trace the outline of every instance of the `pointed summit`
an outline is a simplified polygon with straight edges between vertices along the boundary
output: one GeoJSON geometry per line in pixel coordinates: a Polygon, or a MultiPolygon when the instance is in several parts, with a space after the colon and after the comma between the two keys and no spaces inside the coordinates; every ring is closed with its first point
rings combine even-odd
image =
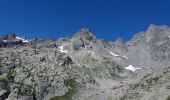
{"type": "Polygon", "coordinates": [[[124,41],[122,38],[118,38],[116,41],[116,45],[119,46],[123,46],[125,42],[124,41]]]}
{"type": "Polygon", "coordinates": [[[88,28],[81,28],[80,31],[82,33],[89,33],[90,31],[90,29],[88,28]]]}
{"type": "Polygon", "coordinates": [[[125,49],[125,43],[123,39],[122,38],[118,38],[115,43],[116,47],[119,48],[125,49]]]}
{"type": "Polygon", "coordinates": [[[80,38],[84,40],[84,39],[87,40],[91,40],[97,38],[91,33],[89,28],[82,28],[72,37],[79,38],[80,38]]]}

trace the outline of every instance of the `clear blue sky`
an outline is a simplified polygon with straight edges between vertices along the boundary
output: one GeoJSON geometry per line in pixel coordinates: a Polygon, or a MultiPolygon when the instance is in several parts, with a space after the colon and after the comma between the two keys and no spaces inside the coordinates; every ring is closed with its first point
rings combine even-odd
{"type": "Polygon", "coordinates": [[[82,27],[89,27],[91,30],[97,37],[105,39],[113,42],[116,38],[121,37],[126,40],[128,40],[136,33],[140,31],[145,31],[150,24],[158,24],[156,25],[165,24],[170,26],[170,0],[0,0],[0,34],[2,34],[10,32],[14,32],[20,35],[24,35],[30,38],[35,37],[52,38],[56,38],[71,35],[82,27]]]}

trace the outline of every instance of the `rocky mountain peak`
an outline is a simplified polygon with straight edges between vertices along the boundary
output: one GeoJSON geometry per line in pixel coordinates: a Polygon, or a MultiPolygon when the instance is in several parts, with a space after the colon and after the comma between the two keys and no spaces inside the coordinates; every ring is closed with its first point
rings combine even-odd
{"type": "Polygon", "coordinates": [[[80,31],[82,33],[89,33],[90,31],[90,29],[88,28],[81,28],[80,31]]]}
{"type": "Polygon", "coordinates": [[[124,40],[122,38],[118,38],[116,41],[116,43],[120,44],[124,44],[124,40]]]}
{"type": "Polygon", "coordinates": [[[170,35],[170,28],[168,26],[164,25],[156,25],[152,24],[148,27],[147,31],[143,32],[140,32],[133,36],[133,38],[129,41],[134,44],[138,44],[139,45],[141,43],[149,43],[154,44],[158,42],[160,43],[161,42],[167,41],[169,39],[170,35]]]}
{"type": "Polygon", "coordinates": [[[159,26],[151,24],[145,34],[145,37],[147,42],[152,41],[158,42],[168,40],[169,38],[170,32],[170,28],[164,25],[161,25],[159,26]]]}
{"type": "Polygon", "coordinates": [[[79,38],[87,40],[91,40],[96,38],[93,34],[93,32],[92,34],[89,28],[81,28],[73,37],[79,38]]]}
{"type": "Polygon", "coordinates": [[[1,37],[4,39],[9,40],[10,40],[15,38],[16,36],[16,34],[14,33],[9,33],[1,37]]]}
{"type": "Polygon", "coordinates": [[[159,26],[157,26],[153,24],[149,25],[149,26],[147,30],[148,31],[152,31],[156,30],[159,26]]]}
{"type": "Polygon", "coordinates": [[[152,24],[148,27],[147,32],[154,32],[160,30],[165,30],[169,28],[168,26],[164,25],[156,25],[152,24]]]}
{"type": "Polygon", "coordinates": [[[119,47],[123,47],[125,43],[123,39],[122,38],[118,38],[115,43],[116,43],[116,46],[119,47]]]}

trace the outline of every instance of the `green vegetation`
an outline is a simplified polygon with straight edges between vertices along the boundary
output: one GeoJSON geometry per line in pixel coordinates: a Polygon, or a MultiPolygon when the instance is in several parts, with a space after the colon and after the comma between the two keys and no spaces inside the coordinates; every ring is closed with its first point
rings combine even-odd
{"type": "Polygon", "coordinates": [[[166,100],[170,100],[170,96],[168,96],[166,100]]]}
{"type": "Polygon", "coordinates": [[[5,78],[1,79],[0,80],[0,84],[2,84],[3,89],[9,91],[11,90],[11,88],[9,84],[5,78]]]}
{"type": "Polygon", "coordinates": [[[120,98],[119,100],[125,100],[125,96],[121,97],[120,98]]]}
{"type": "Polygon", "coordinates": [[[50,99],[51,100],[73,100],[73,96],[77,93],[78,88],[75,80],[71,79],[67,80],[64,81],[65,86],[70,87],[68,91],[65,95],[61,96],[57,96],[50,99]]]}
{"type": "Polygon", "coordinates": [[[20,96],[29,95],[31,94],[32,86],[28,85],[23,86],[25,87],[20,88],[20,89],[18,93],[20,96]],[[23,88],[24,88],[24,89],[23,90],[23,88]],[[22,89],[22,90],[21,91],[21,89],[22,89]]]}
{"type": "Polygon", "coordinates": [[[113,80],[121,80],[125,78],[123,77],[122,77],[114,73],[111,74],[113,80]]]}
{"type": "Polygon", "coordinates": [[[12,80],[12,83],[15,76],[16,76],[16,72],[14,71],[12,71],[7,73],[6,79],[1,80],[1,81],[6,83],[6,86],[4,86],[4,89],[8,91],[12,90],[11,89],[10,85],[8,84],[11,83],[12,80]]]}
{"type": "Polygon", "coordinates": [[[10,71],[12,72],[8,72],[6,78],[9,80],[13,80],[13,79],[16,75],[17,73],[14,71],[10,71]]]}
{"type": "Polygon", "coordinates": [[[10,91],[11,89],[10,85],[8,83],[4,88],[4,90],[10,91]]]}
{"type": "Polygon", "coordinates": [[[1,62],[0,64],[0,68],[4,67],[4,66],[1,62]]]}
{"type": "Polygon", "coordinates": [[[113,100],[113,97],[107,97],[106,100],[113,100]]]}

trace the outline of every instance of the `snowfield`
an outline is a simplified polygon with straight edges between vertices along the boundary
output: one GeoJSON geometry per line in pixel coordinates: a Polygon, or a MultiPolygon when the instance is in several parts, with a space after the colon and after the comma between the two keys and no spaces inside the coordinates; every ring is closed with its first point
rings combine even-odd
{"type": "Polygon", "coordinates": [[[66,50],[65,51],[63,46],[59,46],[59,51],[65,53],[69,52],[66,50]]]}
{"type": "Polygon", "coordinates": [[[133,72],[137,70],[138,69],[142,69],[140,68],[133,67],[133,65],[129,65],[128,67],[125,67],[125,69],[133,71],[133,72]]]}
{"type": "Polygon", "coordinates": [[[122,58],[128,59],[128,57],[126,57],[125,55],[121,57],[124,57],[122,58]]]}
{"type": "Polygon", "coordinates": [[[88,53],[95,54],[95,53],[91,51],[87,51],[88,53]]]}
{"type": "Polygon", "coordinates": [[[114,56],[116,57],[120,55],[118,55],[110,51],[109,53],[114,56]]]}
{"type": "Polygon", "coordinates": [[[23,40],[21,41],[26,43],[29,42],[29,41],[20,37],[15,37],[18,39],[23,40]]]}

